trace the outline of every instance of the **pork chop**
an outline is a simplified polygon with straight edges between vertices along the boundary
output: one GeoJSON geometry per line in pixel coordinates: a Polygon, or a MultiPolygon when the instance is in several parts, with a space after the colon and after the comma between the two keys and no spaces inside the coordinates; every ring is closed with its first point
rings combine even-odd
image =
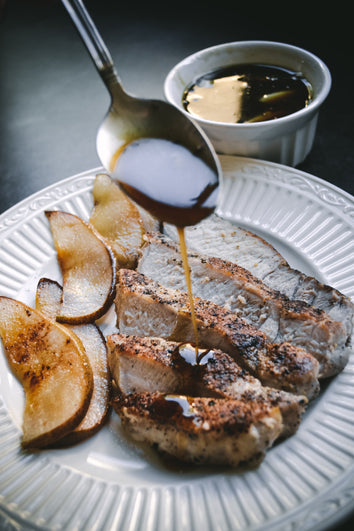
{"type": "Polygon", "coordinates": [[[281,415],[278,407],[270,407],[262,403],[251,403],[241,399],[209,398],[201,398],[175,394],[164,394],[155,392],[124,395],[114,400],[113,406],[132,437],[136,440],[145,442],[157,448],[159,452],[186,462],[195,464],[222,465],[237,467],[243,465],[256,466],[262,461],[266,450],[272,446],[282,429],[281,415]]]}
{"type": "MultiPolygon", "coordinates": [[[[317,309],[303,301],[291,300],[278,292],[271,289],[247,270],[231,262],[190,251],[188,255],[188,262],[191,273],[192,290],[194,295],[225,307],[265,333],[270,340],[277,343],[288,342],[303,348],[317,358],[320,364],[320,377],[324,378],[338,374],[346,365],[351,351],[350,340],[343,324],[333,320],[325,311],[317,309]]],[[[138,271],[157,281],[166,287],[186,290],[184,271],[178,243],[160,233],[148,233],[138,265],[138,271]]]]}
{"type": "MultiPolygon", "coordinates": [[[[353,332],[354,305],[351,299],[332,287],[322,283],[316,279],[292,268],[279,252],[270,244],[261,237],[226,220],[215,214],[194,226],[186,227],[185,232],[187,246],[197,252],[210,256],[214,256],[235,263],[248,270],[268,287],[285,295],[292,300],[301,300],[329,314],[331,318],[342,323],[349,338],[353,332]]],[[[164,224],[164,232],[174,239],[178,239],[175,227],[164,224]]]]}
{"type": "MultiPolygon", "coordinates": [[[[211,302],[195,297],[194,301],[198,332],[199,346],[213,349],[217,348],[231,355],[241,367],[247,369],[265,385],[313,398],[319,391],[318,373],[319,363],[313,356],[302,349],[288,343],[270,343],[266,335],[226,309],[211,302]]],[[[166,288],[137,271],[121,269],[118,275],[115,304],[117,317],[117,326],[120,332],[132,335],[158,337],[184,342],[193,342],[195,339],[187,293],[166,288]]]]}

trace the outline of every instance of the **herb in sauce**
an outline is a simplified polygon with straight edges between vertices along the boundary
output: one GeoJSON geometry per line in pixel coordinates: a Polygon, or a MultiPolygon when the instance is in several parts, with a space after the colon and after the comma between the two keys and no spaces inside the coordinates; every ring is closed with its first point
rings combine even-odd
{"type": "Polygon", "coordinates": [[[259,64],[242,64],[229,66],[219,70],[205,74],[188,87],[183,96],[183,104],[185,108],[191,115],[208,120],[229,123],[250,123],[270,120],[291,114],[305,107],[310,103],[312,96],[312,88],[310,83],[301,73],[274,66],[259,64]]]}

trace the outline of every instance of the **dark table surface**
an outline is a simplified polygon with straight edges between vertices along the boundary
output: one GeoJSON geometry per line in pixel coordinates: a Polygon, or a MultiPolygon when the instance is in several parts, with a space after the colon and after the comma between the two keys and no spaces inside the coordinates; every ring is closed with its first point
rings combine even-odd
{"type": "MultiPolygon", "coordinates": [[[[305,48],[317,55],[328,65],[332,75],[332,90],[321,111],[313,150],[299,168],[332,183],[354,196],[354,158],[353,71],[350,59],[351,36],[350,15],[338,5],[327,10],[323,3],[314,5],[296,3],[239,3],[226,0],[162,3],[151,1],[120,2],[106,0],[86,2],[112,54],[125,88],[138,96],[163,98],[163,80],[172,66],[186,56],[204,47],[236,40],[268,40],[284,42],[305,48]]],[[[64,178],[101,165],[95,150],[96,131],[109,105],[108,94],[72,24],[58,0],[0,0],[1,11],[0,32],[0,183],[0,213],[42,188],[64,178]]],[[[336,526],[338,530],[354,530],[354,517],[336,526]]]]}

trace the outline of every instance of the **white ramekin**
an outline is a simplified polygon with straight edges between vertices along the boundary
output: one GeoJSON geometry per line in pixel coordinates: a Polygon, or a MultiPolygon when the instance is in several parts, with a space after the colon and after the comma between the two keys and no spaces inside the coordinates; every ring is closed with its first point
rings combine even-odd
{"type": "Polygon", "coordinates": [[[183,107],[182,98],[185,89],[199,77],[207,73],[233,64],[252,63],[268,64],[285,68],[302,73],[313,86],[313,98],[308,106],[287,116],[264,122],[235,124],[216,122],[194,117],[193,120],[201,126],[219,154],[238,155],[268,160],[292,166],[296,166],[305,159],[312,148],[316,130],[319,109],[329,92],[331,85],[331,75],[324,62],[308,51],[288,44],[265,41],[239,41],[214,46],[194,53],[174,66],[165,79],[164,88],[166,99],[191,117],[183,107]]]}

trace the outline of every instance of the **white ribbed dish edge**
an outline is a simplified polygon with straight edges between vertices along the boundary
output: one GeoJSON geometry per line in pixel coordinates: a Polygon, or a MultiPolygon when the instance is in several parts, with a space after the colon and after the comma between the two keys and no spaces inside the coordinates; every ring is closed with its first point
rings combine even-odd
{"type": "MultiPolygon", "coordinates": [[[[257,470],[239,473],[230,470],[189,468],[176,470],[163,467],[155,454],[133,444],[120,430],[119,418],[113,414],[109,425],[89,441],[70,449],[24,454],[19,447],[23,401],[22,390],[9,372],[2,352],[0,358],[0,528],[11,530],[26,529],[124,531],[224,531],[228,530],[299,531],[324,529],[336,522],[352,508],[354,500],[354,359],[350,359],[347,367],[322,393],[308,411],[296,435],[273,448],[257,470]]],[[[239,157],[223,156],[224,182],[218,213],[263,236],[276,246],[293,265],[335,287],[354,298],[354,199],[348,194],[315,177],[281,165],[239,157]]],[[[35,286],[42,275],[60,279],[50,232],[43,211],[55,208],[69,211],[87,219],[92,206],[91,191],[94,177],[100,168],[67,179],[28,198],[0,216],[0,293],[33,305],[35,286]]],[[[104,333],[114,328],[114,312],[110,311],[101,324],[104,333]]]]}

